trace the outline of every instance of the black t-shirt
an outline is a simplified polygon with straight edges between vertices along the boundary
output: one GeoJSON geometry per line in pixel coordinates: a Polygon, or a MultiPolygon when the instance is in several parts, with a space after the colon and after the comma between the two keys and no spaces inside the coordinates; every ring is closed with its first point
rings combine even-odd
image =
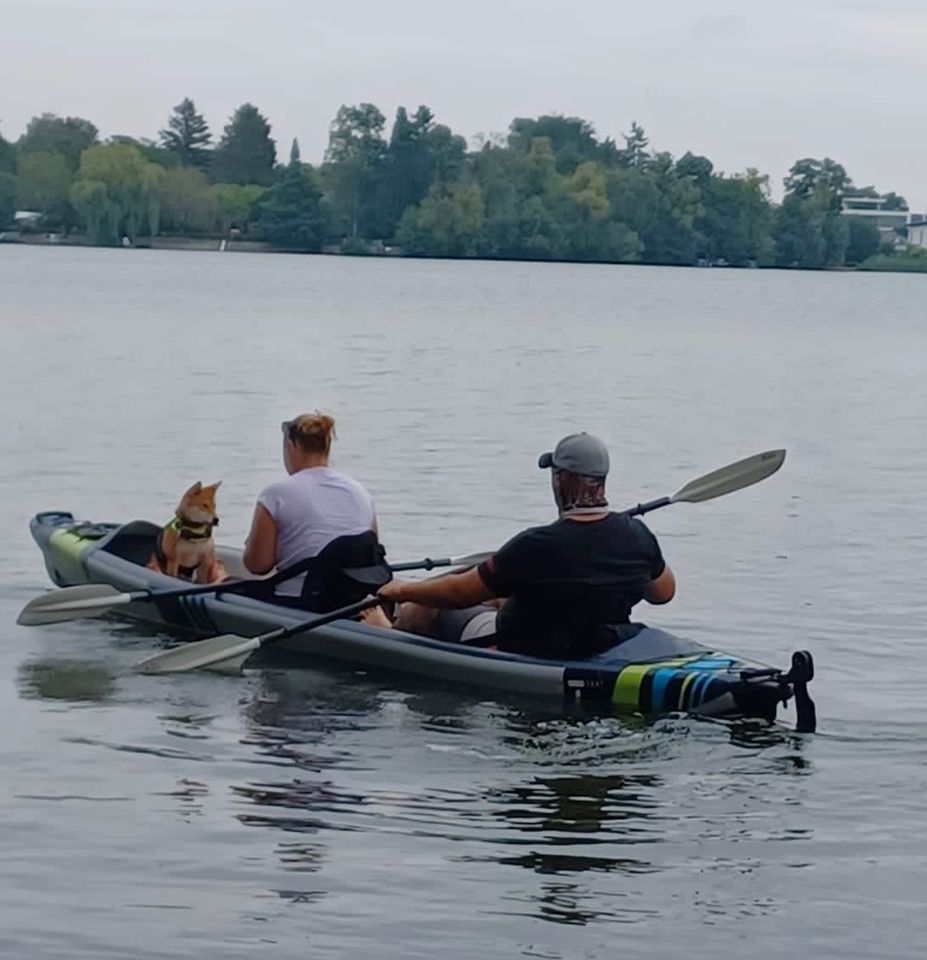
{"type": "Polygon", "coordinates": [[[666,567],[656,538],[642,521],[612,512],[601,520],[586,522],[560,519],[549,525],[529,529],[515,536],[478,568],[479,576],[495,596],[508,598],[497,620],[497,641],[500,649],[545,657],[584,657],[614,643],[603,629],[607,625],[628,623],[632,607],[642,599],[650,581],[661,575],[666,567]]]}

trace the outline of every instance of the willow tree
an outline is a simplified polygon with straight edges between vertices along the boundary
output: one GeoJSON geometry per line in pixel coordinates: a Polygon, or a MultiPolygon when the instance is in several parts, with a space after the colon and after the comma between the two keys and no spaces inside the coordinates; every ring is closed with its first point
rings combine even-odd
{"type": "Polygon", "coordinates": [[[72,201],[87,223],[88,231],[97,242],[117,242],[122,235],[134,241],[138,235],[143,224],[156,229],[157,207],[152,201],[164,172],[156,165],[148,163],[136,147],[126,144],[104,144],[90,147],[82,153],[78,178],[71,192],[72,201]]]}

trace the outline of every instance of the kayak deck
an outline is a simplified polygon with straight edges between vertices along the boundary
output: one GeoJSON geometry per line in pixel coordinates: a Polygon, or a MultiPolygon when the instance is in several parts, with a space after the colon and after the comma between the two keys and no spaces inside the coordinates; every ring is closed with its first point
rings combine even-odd
{"type": "MultiPolygon", "coordinates": [[[[417,674],[463,684],[606,705],[619,712],[657,715],[680,711],[718,717],[775,720],[778,706],[796,695],[800,728],[814,728],[803,700],[814,710],[804,688],[814,672],[809,653],[795,653],[789,673],[713,650],[656,628],[642,625],[634,636],[594,657],[579,661],[555,661],[482,649],[343,620],[282,640],[278,646],[297,654],[417,674]]],[[[159,527],[144,520],[120,524],[78,523],[69,512],[52,511],[36,514],[29,527],[42,552],[50,578],[59,586],[104,582],[124,591],[144,590],[155,594],[178,588],[178,580],[146,567],[159,527]]],[[[312,621],[317,615],[238,593],[222,592],[133,603],[121,608],[123,614],[202,636],[233,632],[247,637],[312,621]]],[[[217,545],[217,552],[233,578],[247,577],[239,551],[217,545]]]]}

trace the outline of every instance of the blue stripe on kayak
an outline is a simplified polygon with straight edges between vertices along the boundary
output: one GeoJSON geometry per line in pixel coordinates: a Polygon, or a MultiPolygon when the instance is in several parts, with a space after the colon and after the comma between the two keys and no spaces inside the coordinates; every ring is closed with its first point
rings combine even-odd
{"type": "Polygon", "coordinates": [[[704,673],[700,673],[694,682],[690,695],[689,702],[689,708],[694,708],[700,705],[702,696],[709,680],[711,679],[710,674],[704,673]]]}
{"type": "MultiPolygon", "coordinates": [[[[716,678],[712,676],[708,675],[707,680],[701,692],[701,703],[706,703],[714,699],[716,695],[711,694],[712,686],[716,684],[716,678]]],[[[719,696],[725,691],[726,687],[722,684],[722,689],[718,691],[717,696],[719,696]]]]}
{"type": "Polygon", "coordinates": [[[655,713],[665,709],[664,701],[666,689],[669,682],[677,672],[671,668],[664,668],[656,670],[653,676],[653,682],[651,690],[651,708],[655,713]]]}
{"type": "Polygon", "coordinates": [[[716,670],[729,669],[736,661],[732,658],[704,658],[693,662],[687,666],[700,671],[705,670],[716,670]]]}

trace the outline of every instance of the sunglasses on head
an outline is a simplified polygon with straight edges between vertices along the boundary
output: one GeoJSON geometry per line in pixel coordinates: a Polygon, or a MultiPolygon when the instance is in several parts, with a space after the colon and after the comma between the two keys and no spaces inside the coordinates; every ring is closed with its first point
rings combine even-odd
{"type": "Polygon", "coordinates": [[[284,437],[291,440],[293,439],[293,421],[285,420],[281,422],[281,431],[284,437]]]}

